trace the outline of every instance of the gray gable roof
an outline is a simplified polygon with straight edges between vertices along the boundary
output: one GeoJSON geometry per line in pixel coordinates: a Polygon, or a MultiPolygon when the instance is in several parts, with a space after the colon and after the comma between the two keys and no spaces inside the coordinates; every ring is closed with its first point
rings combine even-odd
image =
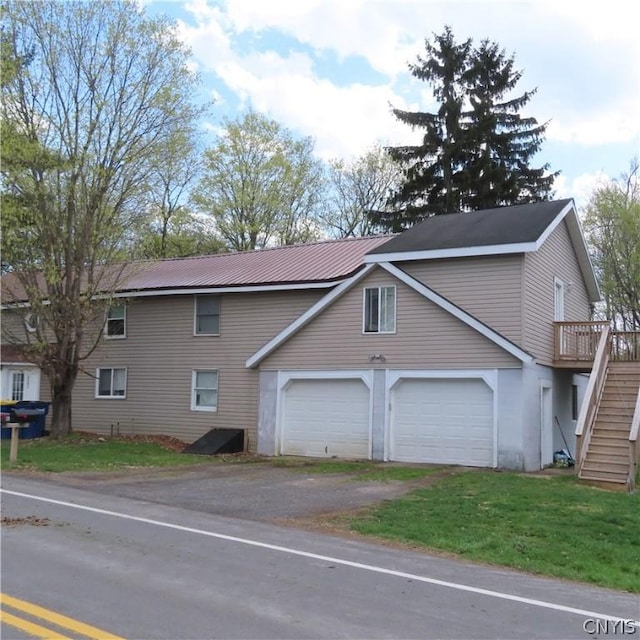
{"type": "Polygon", "coordinates": [[[565,199],[482,210],[469,213],[461,213],[435,216],[427,219],[370,251],[369,255],[487,246],[506,245],[536,242],[554,220],[573,200],[565,199]]]}

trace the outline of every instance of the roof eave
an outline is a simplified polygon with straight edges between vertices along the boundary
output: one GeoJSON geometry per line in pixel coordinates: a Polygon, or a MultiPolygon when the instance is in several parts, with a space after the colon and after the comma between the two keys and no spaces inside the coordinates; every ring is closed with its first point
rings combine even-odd
{"type": "Polygon", "coordinates": [[[376,254],[367,254],[365,257],[365,263],[370,264],[375,264],[424,260],[468,257],[509,254],[532,252],[537,250],[537,246],[536,242],[528,242],[524,243],[519,243],[465,247],[420,251],[382,253],[376,254]]]}

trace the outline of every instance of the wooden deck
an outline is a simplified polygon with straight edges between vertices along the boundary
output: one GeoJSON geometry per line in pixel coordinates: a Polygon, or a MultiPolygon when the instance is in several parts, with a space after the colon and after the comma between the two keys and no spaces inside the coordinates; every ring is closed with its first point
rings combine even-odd
{"type": "MultiPolygon", "coordinates": [[[[592,321],[588,322],[554,322],[555,346],[554,367],[569,369],[581,372],[588,372],[592,370],[597,347],[604,328],[609,326],[609,322],[592,321]]],[[[610,344],[610,356],[612,361],[640,362],[640,332],[634,331],[611,331],[610,344]]]]}
{"type": "Polygon", "coordinates": [[[582,480],[625,490],[633,490],[640,453],[638,442],[640,435],[640,331],[612,331],[608,324],[595,322],[583,323],[557,322],[556,327],[556,366],[591,372],[576,425],[576,471],[582,480]]]}

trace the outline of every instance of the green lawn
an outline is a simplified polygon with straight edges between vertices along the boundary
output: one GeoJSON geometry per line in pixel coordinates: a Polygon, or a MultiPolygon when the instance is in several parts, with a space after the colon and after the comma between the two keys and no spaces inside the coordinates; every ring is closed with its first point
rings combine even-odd
{"type": "Polygon", "coordinates": [[[294,457],[276,457],[269,459],[273,466],[285,468],[295,471],[324,474],[339,473],[347,473],[354,474],[354,480],[378,482],[407,481],[416,480],[433,474],[442,470],[442,467],[432,466],[404,466],[365,460],[352,461],[335,459],[314,459],[294,457]]]}
{"type": "Polygon", "coordinates": [[[403,498],[387,502],[364,516],[350,520],[351,528],[360,533],[414,544],[430,549],[445,551],[470,559],[546,575],[583,581],[617,589],[640,592],[640,493],[609,492],[579,484],[573,476],[526,476],[514,473],[486,471],[474,472],[469,471],[439,479],[427,488],[420,489],[403,498]]]}
{"type": "MultiPolygon", "coordinates": [[[[299,458],[264,458],[260,456],[197,456],[178,453],[154,442],[144,442],[123,438],[99,438],[83,434],[75,434],[58,441],[47,438],[20,441],[17,469],[57,472],[64,471],[113,471],[135,467],[159,467],[221,462],[245,463],[270,461],[271,465],[309,473],[349,473],[355,481],[413,481],[424,477],[429,486],[411,492],[403,498],[390,500],[364,514],[336,519],[337,526],[346,526],[363,534],[455,554],[467,559],[510,567],[534,573],[594,583],[603,586],[640,593],[640,493],[631,494],[605,491],[579,484],[574,476],[528,475],[514,473],[397,465],[366,461],[314,460],[299,458]],[[441,472],[429,480],[425,477],[441,472]]],[[[2,467],[8,469],[9,441],[3,439],[1,449],[2,467]]]]}
{"type": "Polygon", "coordinates": [[[84,435],[74,434],[57,441],[47,437],[43,438],[20,440],[18,450],[18,461],[11,467],[9,463],[9,440],[2,440],[0,460],[4,469],[10,468],[51,472],[74,471],[108,471],[136,467],[158,467],[188,465],[211,462],[211,457],[184,454],[173,451],[153,442],[140,442],[116,438],[108,438],[88,437],[84,435]]]}

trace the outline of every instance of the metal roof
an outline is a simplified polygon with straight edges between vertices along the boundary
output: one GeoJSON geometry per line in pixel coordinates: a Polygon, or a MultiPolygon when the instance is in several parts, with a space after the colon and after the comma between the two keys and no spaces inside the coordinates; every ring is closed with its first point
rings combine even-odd
{"type": "Polygon", "coordinates": [[[363,266],[365,254],[390,239],[389,235],[363,238],[353,238],[279,247],[246,252],[224,253],[200,257],[135,262],[131,264],[129,274],[119,288],[120,292],[148,290],[259,286],[332,282],[350,276],[363,266]]]}

